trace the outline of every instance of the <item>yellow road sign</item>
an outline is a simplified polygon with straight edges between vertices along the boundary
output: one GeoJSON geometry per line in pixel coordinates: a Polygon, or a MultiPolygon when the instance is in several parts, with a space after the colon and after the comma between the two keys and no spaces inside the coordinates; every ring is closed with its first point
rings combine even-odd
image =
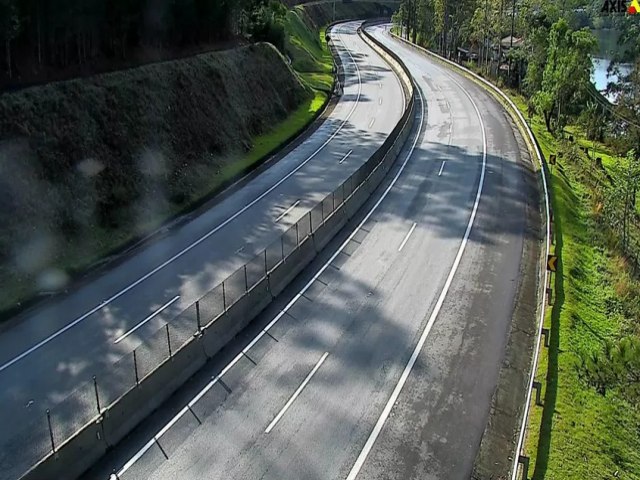
{"type": "Polygon", "coordinates": [[[548,255],[547,268],[548,270],[552,272],[556,272],[557,268],[557,263],[558,257],[555,255],[548,255]]]}

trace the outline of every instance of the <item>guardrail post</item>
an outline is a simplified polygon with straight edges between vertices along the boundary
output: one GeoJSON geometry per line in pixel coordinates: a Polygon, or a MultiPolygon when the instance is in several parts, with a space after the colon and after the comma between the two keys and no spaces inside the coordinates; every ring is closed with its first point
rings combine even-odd
{"type": "Polygon", "coordinates": [[[133,351],[134,370],[135,374],[136,386],[139,386],[139,375],[137,363],[137,356],[135,348],[133,351]]]}
{"type": "Polygon", "coordinates": [[[540,382],[534,381],[533,383],[533,387],[536,391],[535,404],[538,406],[543,406],[543,404],[541,400],[541,395],[542,385],[540,382]]]}
{"type": "Polygon", "coordinates": [[[529,461],[529,457],[523,456],[524,455],[519,455],[518,459],[518,463],[522,465],[522,471],[523,473],[522,480],[528,480],[529,461]]]}
{"type": "Polygon", "coordinates": [[[245,293],[249,292],[248,291],[248,282],[247,271],[247,267],[245,263],[244,267],[244,271],[245,289],[245,293]]]}
{"type": "Polygon", "coordinates": [[[56,451],[52,426],[50,411],[51,410],[47,409],[46,412],[47,419],[51,445],[53,454],[57,452],[56,451]]]}
{"type": "Polygon", "coordinates": [[[550,344],[550,330],[547,328],[542,327],[541,332],[544,337],[544,347],[548,348],[550,344]]]}
{"type": "Polygon", "coordinates": [[[172,353],[170,337],[169,328],[169,323],[165,324],[166,330],[167,340],[169,355],[170,359],[172,359],[172,353]]]}
{"type": "Polygon", "coordinates": [[[312,225],[311,210],[308,214],[309,220],[309,224],[310,234],[313,234],[313,227],[312,225]]]}
{"type": "Polygon", "coordinates": [[[101,415],[101,407],[99,398],[99,394],[97,382],[97,379],[95,375],[92,376],[94,387],[95,395],[98,414],[101,415]]]}

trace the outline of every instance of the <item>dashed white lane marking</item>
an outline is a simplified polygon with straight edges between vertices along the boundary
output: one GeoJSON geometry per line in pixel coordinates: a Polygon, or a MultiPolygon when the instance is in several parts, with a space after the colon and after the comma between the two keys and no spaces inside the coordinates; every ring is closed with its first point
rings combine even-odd
{"type": "Polygon", "coordinates": [[[374,124],[376,119],[374,118],[376,117],[372,118],[368,126],[369,130],[370,129],[372,128],[374,124]]]}
{"type": "Polygon", "coordinates": [[[295,208],[302,202],[299,199],[295,202],[289,207],[276,218],[275,222],[277,223],[295,208]]]}
{"type": "Polygon", "coordinates": [[[341,164],[352,154],[353,150],[350,150],[347,154],[343,156],[341,160],[340,159],[339,164],[341,164]]]}
{"type": "Polygon", "coordinates": [[[468,92],[459,82],[449,75],[451,79],[465,94],[469,99],[475,110],[481,126],[483,145],[483,155],[482,168],[474,205],[466,230],[453,264],[437,302],[415,348],[392,393],[350,472],[346,480],[355,480],[378,437],[411,372],[438,315],[449,290],[467,244],[476,216],[482,192],[485,176],[487,152],[487,143],[484,123],[477,106],[468,92]]]}
{"type": "Polygon", "coordinates": [[[379,105],[382,105],[383,101],[383,99],[381,96],[379,99],[379,105]]]}
{"type": "Polygon", "coordinates": [[[443,171],[446,161],[443,161],[439,171],[438,176],[441,176],[443,172],[443,171]]]}
{"type": "Polygon", "coordinates": [[[412,234],[414,231],[417,225],[418,224],[414,222],[408,233],[406,235],[398,249],[399,252],[401,252],[404,247],[412,234]]]}
{"type": "Polygon", "coordinates": [[[134,327],[119,337],[114,341],[114,344],[117,344],[133,333],[140,328],[145,324],[154,318],[167,308],[178,300],[181,297],[178,295],[143,320],[134,327]]]}
{"type": "Polygon", "coordinates": [[[324,362],[329,354],[327,351],[323,355],[292,396],[282,409],[276,416],[266,429],[264,433],[269,434],[273,429],[278,422],[290,407],[299,395],[324,362]]]}

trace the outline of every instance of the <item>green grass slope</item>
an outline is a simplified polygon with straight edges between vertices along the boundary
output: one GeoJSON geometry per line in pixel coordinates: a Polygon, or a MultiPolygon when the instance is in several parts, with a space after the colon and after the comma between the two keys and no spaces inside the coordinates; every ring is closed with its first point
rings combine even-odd
{"type": "MultiPolygon", "coordinates": [[[[624,260],[608,247],[607,239],[594,220],[595,196],[591,186],[594,180],[593,168],[567,154],[575,145],[560,142],[547,132],[541,119],[535,116],[530,124],[545,156],[562,151],[564,155],[557,166],[552,166],[550,184],[556,231],[555,253],[560,257],[558,271],[552,279],[555,299],[545,321],[551,329],[550,347],[541,351],[537,380],[543,383],[543,408],[532,405],[525,452],[532,458],[533,479],[565,480],[600,479],[640,479],[640,418],[636,412],[613,394],[603,397],[580,381],[575,367],[578,354],[601,349],[605,339],[615,340],[632,328],[633,319],[625,318],[620,307],[621,300],[628,292],[638,288],[638,282],[632,278],[624,260]]],[[[571,127],[578,144],[587,144],[576,127],[571,127]]],[[[515,97],[522,112],[526,115],[526,108],[522,99],[515,97]]],[[[607,157],[604,147],[597,145],[598,155],[607,157]]]]}

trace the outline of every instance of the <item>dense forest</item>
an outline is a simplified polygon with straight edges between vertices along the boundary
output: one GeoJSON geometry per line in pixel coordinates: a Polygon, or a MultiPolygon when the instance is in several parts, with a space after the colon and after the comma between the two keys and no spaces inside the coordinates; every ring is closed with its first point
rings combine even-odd
{"type": "Polygon", "coordinates": [[[281,22],[285,7],[278,1],[272,0],[0,0],[0,35],[3,45],[1,52],[0,84],[13,86],[50,80],[85,72],[91,73],[179,55],[182,50],[189,53],[194,46],[206,46],[210,49],[242,37],[270,41],[278,46],[282,45],[284,32],[281,22]]]}

